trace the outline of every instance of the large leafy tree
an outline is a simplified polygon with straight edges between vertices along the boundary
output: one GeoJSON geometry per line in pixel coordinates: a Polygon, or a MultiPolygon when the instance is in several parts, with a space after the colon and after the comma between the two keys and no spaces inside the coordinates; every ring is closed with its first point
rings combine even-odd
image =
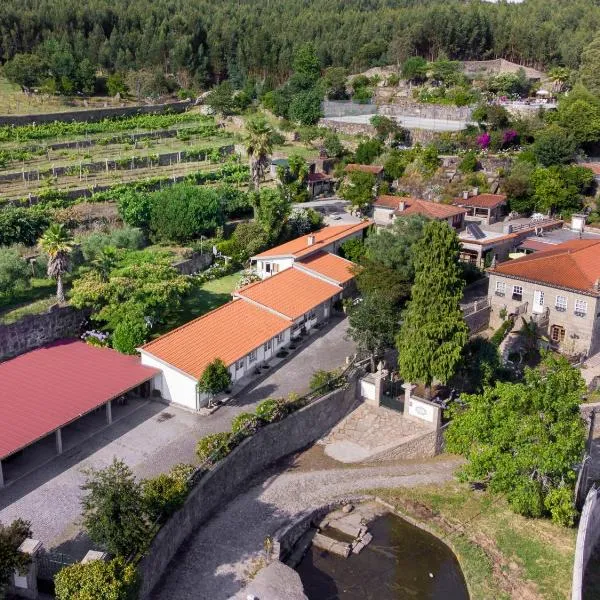
{"type": "Polygon", "coordinates": [[[376,190],[376,183],[374,174],[356,171],[350,173],[346,180],[340,188],[339,192],[340,196],[351,203],[354,208],[360,209],[364,209],[370,205],[375,198],[376,190]]]}
{"type": "Polygon", "coordinates": [[[584,49],[581,55],[581,62],[579,70],[579,77],[582,84],[588,89],[595,94],[600,94],[600,72],[597,65],[600,64],[600,35],[597,35],[584,49]]]}
{"type": "Polygon", "coordinates": [[[56,295],[58,302],[65,302],[63,280],[63,276],[69,271],[71,263],[71,255],[74,244],[73,238],[63,224],[52,224],[46,231],[39,240],[39,244],[41,248],[48,256],[48,265],[47,270],[48,276],[57,280],[57,290],[56,295]]]}
{"type": "Polygon", "coordinates": [[[87,481],[80,487],[85,494],[81,501],[83,525],[91,539],[115,555],[126,556],[135,551],[142,549],[149,539],[149,528],[143,509],[143,502],[140,484],[136,481],[130,468],[121,460],[114,458],[112,463],[103,470],[89,469],[85,471],[87,481]]]}
{"type": "Polygon", "coordinates": [[[31,537],[30,523],[21,519],[17,519],[9,525],[0,524],[0,596],[16,569],[26,566],[29,561],[29,557],[21,553],[18,549],[21,544],[27,537],[31,537]]]}
{"type": "Polygon", "coordinates": [[[295,203],[308,201],[310,197],[307,185],[309,169],[306,161],[301,155],[293,153],[288,158],[288,167],[278,166],[277,173],[280,183],[282,193],[288,202],[295,203]]]}
{"type": "Polygon", "coordinates": [[[285,225],[291,210],[291,204],[287,198],[282,194],[281,190],[270,188],[264,188],[254,196],[255,217],[257,222],[261,225],[269,240],[274,241],[278,238],[285,225]]]}
{"type": "Polygon", "coordinates": [[[416,243],[414,252],[415,282],[412,288],[411,299],[403,315],[403,321],[397,340],[400,373],[406,381],[423,383],[428,389],[434,381],[445,383],[452,377],[460,361],[462,350],[468,339],[468,329],[459,306],[464,286],[464,281],[458,264],[460,245],[457,235],[446,222],[430,221],[424,226],[422,238],[416,243]]]}
{"type": "Polygon", "coordinates": [[[456,409],[446,437],[447,449],[463,455],[469,460],[460,473],[463,480],[487,482],[493,491],[505,494],[514,511],[533,518],[551,514],[553,520],[565,525],[572,525],[575,514],[573,503],[573,491],[577,476],[575,468],[582,455],[585,442],[585,427],[579,411],[579,405],[585,386],[579,371],[571,366],[566,359],[548,354],[538,369],[525,369],[524,381],[517,383],[500,383],[486,387],[481,394],[462,397],[466,407],[456,409]]]}
{"type": "Polygon", "coordinates": [[[269,165],[269,158],[273,151],[274,141],[274,131],[263,116],[257,116],[248,120],[246,124],[247,134],[245,140],[245,145],[250,164],[251,181],[255,189],[259,190],[261,182],[269,165]]]}
{"type": "Polygon", "coordinates": [[[556,125],[550,125],[538,133],[532,148],[534,154],[539,163],[544,166],[548,166],[566,164],[572,161],[577,148],[577,144],[570,133],[561,127],[556,125]]]}

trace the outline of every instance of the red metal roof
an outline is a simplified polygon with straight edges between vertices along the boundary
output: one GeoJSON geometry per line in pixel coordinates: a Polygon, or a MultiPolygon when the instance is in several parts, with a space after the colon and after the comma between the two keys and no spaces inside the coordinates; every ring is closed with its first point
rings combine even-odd
{"type": "Polygon", "coordinates": [[[42,347],[0,363],[0,459],[7,457],[114,398],[150,379],[158,370],[140,364],[139,358],[123,355],[111,349],[94,347],[78,340],[63,340],[42,347]]]}

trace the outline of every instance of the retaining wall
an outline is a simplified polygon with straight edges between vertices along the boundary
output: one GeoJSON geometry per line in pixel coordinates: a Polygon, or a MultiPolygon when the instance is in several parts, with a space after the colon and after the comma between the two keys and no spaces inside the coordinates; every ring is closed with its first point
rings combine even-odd
{"type": "Polygon", "coordinates": [[[88,315],[86,311],[67,306],[57,306],[42,314],[27,316],[14,323],[6,325],[0,325],[0,360],[5,360],[59,339],[74,337],[79,335],[88,315]]]}
{"type": "Polygon", "coordinates": [[[478,311],[464,317],[465,321],[469,328],[471,336],[472,335],[488,327],[489,326],[491,311],[491,307],[488,306],[484,309],[478,311]]]}
{"type": "Polygon", "coordinates": [[[244,441],[202,478],[191,491],[183,507],[170,518],[154,539],[148,552],[139,563],[138,568],[142,581],[139,598],[143,600],[148,599],[153,588],[157,584],[183,542],[216,511],[237,494],[246,481],[280,459],[313,443],[325,434],[354,407],[356,400],[357,377],[353,377],[347,388],[336,390],[280,421],[260,429],[256,434],[244,441]]]}
{"type": "Polygon", "coordinates": [[[400,445],[369,458],[367,462],[379,462],[395,460],[408,460],[416,458],[424,458],[436,456],[442,452],[444,447],[444,432],[447,426],[447,424],[439,429],[430,431],[415,439],[410,440],[400,445]]]}
{"type": "Polygon", "coordinates": [[[203,252],[202,254],[198,253],[193,254],[190,258],[173,263],[172,266],[183,275],[189,275],[205,269],[213,263],[214,255],[210,252],[203,252]]]}
{"type": "Polygon", "coordinates": [[[571,600],[582,600],[582,589],[585,575],[589,560],[593,550],[600,540],[600,491],[593,487],[588,493],[582,512],[578,530],[575,553],[571,600]]]}
{"type": "Polygon", "coordinates": [[[168,110],[177,113],[183,112],[193,105],[193,101],[187,100],[185,101],[152,105],[140,105],[125,107],[108,107],[95,109],[67,111],[54,113],[50,113],[26,115],[0,116],[0,125],[11,125],[18,126],[27,125],[35,123],[45,123],[58,121],[65,122],[96,122],[108,118],[131,116],[138,114],[159,114],[168,110]]]}
{"type": "Polygon", "coordinates": [[[459,107],[450,105],[422,103],[406,98],[396,98],[393,104],[381,104],[378,108],[378,114],[389,116],[412,116],[416,117],[434,119],[454,121],[470,121],[472,116],[473,107],[459,107]]]}
{"type": "MultiPolygon", "coordinates": [[[[39,181],[39,177],[50,176],[58,177],[65,176],[77,176],[80,169],[90,173],[107,172],[119,170],[134,170],[140,168],[150,168],[160,166],[168,166],[185,162],[197,162],[206,160],[211,148],[207,148],[199,152],[182,150],[177,152],[171,152],[159,154],[154,157],[146,156],[138,156],[120,160],[106,159],[102,161],[77,163],[66,166],[53,167],[49,169],[39,170],[17,171],[9,173],[0,174],[0,183],[22,181],[39,181]]],[[[218,147],[221,157],[233,154],[234,146],[230,144],[218,147]]]]}
{"type": "Polygon", "coordinates": [[[325,118],[330,117],[355,116],[362,115],[375,115],[377,112],[377,108],[375,104],[362,104],[349,101],[333,101],[325,100],[322,105],[323,113],[325,118]]]}

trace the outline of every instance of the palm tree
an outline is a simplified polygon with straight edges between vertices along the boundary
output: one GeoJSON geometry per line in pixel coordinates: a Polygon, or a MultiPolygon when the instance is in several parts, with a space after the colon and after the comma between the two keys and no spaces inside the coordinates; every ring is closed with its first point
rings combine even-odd
{"type": "Polygon", "coordinates": [[[63,224],[52,224],[41,237],[39,241],[39,245],[49,258],[47,270],[48,276],[57,279],[57,290],[56,294],[58,302],[61,303],[65,301],[62,276],[70,270],[70,256],[73,249],[73,240],[63,224]]]}
{"type": "Polygon", "coordinates": [[[255,189],[259,191],[260,181],[264,178],[265,172],[269,164],[269,156],[272,154],[274,142],[274,131],[263,116],[257,116],[248,120],[246,124],[247,134],[245,139],[246,151],[249,158],[251,179],[255,189]]]}

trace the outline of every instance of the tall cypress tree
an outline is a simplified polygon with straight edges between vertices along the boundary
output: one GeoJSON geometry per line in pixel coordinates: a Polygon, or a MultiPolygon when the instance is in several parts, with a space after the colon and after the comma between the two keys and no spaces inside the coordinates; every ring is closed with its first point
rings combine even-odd
{"type": "Polygon", "coordinates": [[[468,339],[468,329],[459,306],[464,286],[458,262],[460,245],[457,235],[446,222],[431,221],[425,225],[421,239],[417,242],[415,250],[415,282],[412,288],[411,299],[403,315],[403,321],[397,340],[400,373],[406,381],[422,383],[429,389],[434,381],[445,383],[452,377],[460,360],[462,350],[468,339]]]}

